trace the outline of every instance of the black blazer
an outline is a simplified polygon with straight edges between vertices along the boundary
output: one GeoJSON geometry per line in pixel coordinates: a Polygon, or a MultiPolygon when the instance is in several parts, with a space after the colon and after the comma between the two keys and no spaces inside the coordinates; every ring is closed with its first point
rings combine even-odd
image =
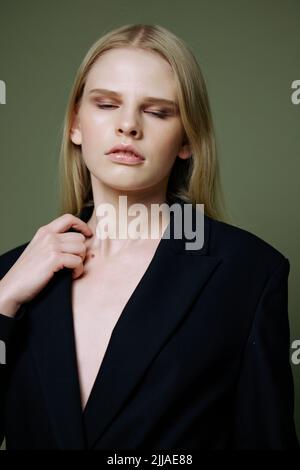
{"type": "MultiPolygon", "coordinates": [[[[71,300],[71,270],[66,268],[56,273],[47,286],[30,302],[21,307],[14,319],[0,314],[0,338],[6,342],[6,364],[1,365],[1,440],[5,435],[7,449],[139,449],[144,450],[181,449],[299,449],[293,418],[294,406],[293,380],[290,363],[290,338],[287,306],[289,262],[280,252],[256,236],[244,230],[205,216],[204,246],[196,251],[185,250],[186,239],[162,238],[151,262],[116,324],[86,407],[81,411],[71,300]]],[[[26,247],[27,243],[0,255],[0,277],[4,276],[26,247]]],[[[79,216],[86,221],[90,218],[92,208],[85,208],[79,216]]]]}

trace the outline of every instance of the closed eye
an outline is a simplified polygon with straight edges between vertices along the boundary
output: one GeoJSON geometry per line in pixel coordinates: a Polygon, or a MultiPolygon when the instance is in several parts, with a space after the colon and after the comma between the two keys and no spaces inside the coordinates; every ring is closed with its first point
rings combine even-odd
{"type": "Polygon", "coordinates": [[[106,108],[109,107],[107,108],[116,107],[113,105],[102,105],[98,104],[97,107],[102,108],[106,108]]]}
{"type": "MultiPolygon", "coordinates": [[[[155,116],[159,118],[163,119],[168,116],[166,112],[157,112],[145,111],[145,112],[155,116]]],[[[114,105],[106,104],[100,105],[102,104],[97,104],[97,108],[98,107],[101,109],[111,109],[117,107],[114,105]]]]}
{"type": "Polygon", "coordinates": [[[162,113],[160,112],[154,113],[156,112],[147,112],[150,114],[158,117],[163,119],[167,117],[167,114],[163,112],[162,113]]]}

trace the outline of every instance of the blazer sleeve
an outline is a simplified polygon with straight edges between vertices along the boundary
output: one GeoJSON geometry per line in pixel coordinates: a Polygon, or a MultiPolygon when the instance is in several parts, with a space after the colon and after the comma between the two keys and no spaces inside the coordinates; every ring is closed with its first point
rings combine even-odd
{"type": "Polygon", "coordinates": [[[14,317],[9,317],[0,313],[0,336],[1,346],[0,369],[0,447],[2,445],[5,433],[4,412],[5,402],[5,398],[7,386],[7,374],[9,366],[8,352],[11,341],[17,329],[21,319],[24,315],[26,311],[26,304],[23,304],[19,309],[14,317]]]}
{"type": "Polygon", "coordinates": [[[294,421],[294,387],[292,371],[290,363],[290,334],[288,314],[288,278],[290,267],[288,259],[284,258],[268,280],[258,303],[250,333],[244,352],[234,403],[233,449],[300,449],[296,433],[294,421]]]}
{"type": "MultiPolygon", "coordinates": [[[[21,320],[26,313],[28,306],[26,303],[19,308],[14,317],[8,317],[0,312],[0,345],[1,349],[0,366],[0,446],[1,446],[5,432],[4,414],[5,400],[7,385],[8,370],[10,366],[9,361],[9,356],[10,346],[14,337],[18,330],[18,328],[22,322],[21,320]]],[[[1,280],[18,258],[29,243],[29,241],[0,255],[0,278],[1,280]]]]}

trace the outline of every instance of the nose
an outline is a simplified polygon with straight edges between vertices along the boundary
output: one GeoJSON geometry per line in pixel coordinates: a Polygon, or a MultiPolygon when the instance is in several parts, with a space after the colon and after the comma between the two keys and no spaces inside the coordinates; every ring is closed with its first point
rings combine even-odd
{"type": "Polygon", "coordinates": [[[129,129],[122,127],[120,128],[119,128],[117,133],[119,134],[117,135],[130,135],[136,137],[138,133],[136,129],[135,128],[129,129]]]}
{"type": "Polygon", "coordinates": [[[118,123],[117,132],[118,135],[128,135],[136,137],[140,135],[141,133],[140,125],[138,123],[136,118],[132,116],[129,118],[127,114],[127,117],[124,116],[122,121],[118,123]]]}

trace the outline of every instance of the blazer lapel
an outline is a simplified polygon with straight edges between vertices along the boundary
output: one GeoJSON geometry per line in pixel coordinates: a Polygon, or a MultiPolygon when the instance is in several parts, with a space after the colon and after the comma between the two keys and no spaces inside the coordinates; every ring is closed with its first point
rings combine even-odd
{"type": "Polygon", "coordinates": [[[62,449],[81,449],[85,448],[78,375],[77,370],[75,340],[70,297],[71,273],[70,269],[63,269],[54,276],[43,292],[41,298],[37,298],[29,314],[30,318],[29,327],[32,340],[30,344],[40,377],[42,387],[50,419],[58,445],[62,449]]]}
{"type": "Polygon", "coordinates": [[[161,239],[155,254],[143,277],[126,305],[113,330],[107,349],[83,414],[85,423],[87,443],[89,448],[93,447],[109,427],[126,402],[133,390],[160,349],[188,313],[191,306],[210,276],[220,263],[222,258],[207,256],[210,222],[205,215],[205,228],[204,245],[201,250],[193,251],[184,250],[185,239],[176,239],[172,237],[173,221],[171,217],[171,239],[161,239]]]}
{"type": "MultiPolygon", "coordinates": [[[[33,303],[29,316],[31,342],[30,345],[40,378],[50,418],[59,447],[63,449],[80,449],[93,447],[109,427],[157,353],[189,311],[190,307],[209,278],[222,260],[208,255],[210,219],[205,216],[204,246],[198,251],[188,251],[184,250],[185,237],[178,239],[173,238],[173,221],[171,216],[170,239],[162,238],[151,262],[125,307],[114,328],[105,354],[83,414],[81,408],[79,381],[77,366],[71,295],[72,277],[69,268],[59,271],[33,303]]],[[[93,207],[83,208],[79,216],[86,222],[90,217],[93,207]]]]}

